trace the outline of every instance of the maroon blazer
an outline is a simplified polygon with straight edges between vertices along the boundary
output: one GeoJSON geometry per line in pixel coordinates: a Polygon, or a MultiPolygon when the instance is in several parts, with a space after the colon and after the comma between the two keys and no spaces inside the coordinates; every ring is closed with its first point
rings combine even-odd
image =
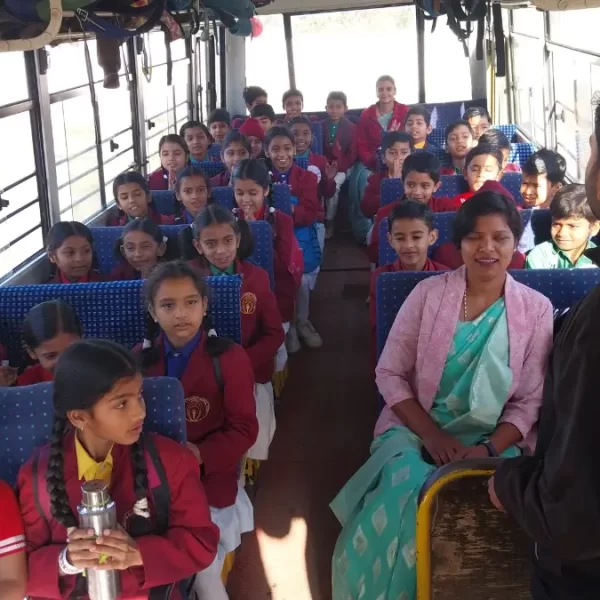
{"type": "Polygon", "coordinates": [[[289,184],[291,188],[291,194],[298,199],[298,205],[294,207],[294,212],[293,217],[295,226],[311,226],[317,221],[319,216],[323,211],[318,195],[318,180],[316,175],[293,164],[289,176],[289,184]]]}
{"type": "Polygon", "coordinates": [[[336,161],[338,165],[338,172],[347,172],[354,164],[357,160],[358,156],[357,147],[357,126],[345,117],[343,117],[340,122],[337,129],[335,139],[330,144],[329,133],[329,127],[330,119],[327,119],[322,122],[323,134],[323,147],[324,155],[330,163],[336,161]]]}
{"type": "MultiPolygon", "coordinates": [[[[321,179],[318,188],[319,195],[321,198],[328,199],[334,196],[336,189],[336,184],[334,178],[328,178],[325,171],[328,165],[328,162],[325,156],[311,152],[309,152],[308,161],[309,166],[315,166],[321,171],[321,179]]],[[[322,221],[324,219],[318,219],[322,221]]]]}
{"type": "Polygon", "coordinates": [[[373,173],[369,176],[367,186],[362,200],[360,206],[361,211],[365,217],[374,218],[380,208],[381,200],[381,182],[390,176],[387,167],[386,169],[373,173]]]}
{"type": "MultiPolygon", "coordinates": [[[[151,203],[148,207],[147,217],[153,222],[158,225],[171,225],[175,224],[175,216],[171,216],[163,215],[157,211],[151,203]]],[[[120,210],[108,219],[107,226],[126,226],[129,222],[129,217],[122,211],[120,210]]]]}
{"type": "Polygon", "coordinates": [[[66,281],[64,277],[62,277],[60,272],[57,268],[54,274],[48,281],[44,283],[53,284],[83,283],[99,282],[106,281],[106,278],[96,270],[90,270],[87,276],[78,282],[74,282],[66,281]]]}

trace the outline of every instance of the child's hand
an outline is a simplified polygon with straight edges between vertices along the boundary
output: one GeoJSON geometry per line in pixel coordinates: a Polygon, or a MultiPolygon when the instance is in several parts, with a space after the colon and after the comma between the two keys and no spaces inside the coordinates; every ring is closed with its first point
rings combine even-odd
{"type": "Polygon", "coordinates": [[[123,529],[120,526],[116,529],[108,530],[104,531],[102,536],[98,537],[94,542],[96,547],[94,551],[97,556],[98,565],[93,568],[100,570],[125,570],[131,567],[142,566],[143,561],[134,539],[123,529]]]}
{"type": "Polygon", "coordinates": [[[505,512],[505,510],[500,501],[496,493],[495,488],[495,484],[494,477],[491,477],[488,481],[488,494],[491,502],[496,509],[500,511],[505,512]]]}
{"type": "Polygon", "coordinates": [[[243,210],[244,214],[244,219],[247,221],[254,221],[256,220],[255,216],[253,212],[249,207],[245,207],[243,210]]]}
{"type": "Polygon", "coordinates": [[[401,178],[402,174],[402,167],[403,161],[399,158],[395,158],[392,167],[389,171],[389,177],[392,178],[401,178]]]}
{"type": "Polygon", "coordinates": [[[98,564],[98,556],[95,552],[96,546],[95,535],[93,529],[85,530],[73,528],[68,532],[67,558],[69,564],[78,569],[82,569],[95,568],[98,564]]]}
{"type": "Polygon", "coordinates": [[[15,384],[17,379],[17,369],[9,366],[2,366],[0,369],[0,387],[9,387],[15,384]]]}
{"type": "Polygon", "coordinates": [[[325,169],[325,176],[329,179],[334,179],[338,172],[338,166],[336,161],[331,162],[333,163],[328,164],[326,168],[325,169]]]}

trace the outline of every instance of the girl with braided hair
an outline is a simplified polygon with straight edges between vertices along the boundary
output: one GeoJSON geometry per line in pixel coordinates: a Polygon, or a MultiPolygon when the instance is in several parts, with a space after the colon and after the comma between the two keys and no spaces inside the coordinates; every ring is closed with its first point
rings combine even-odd
{"type": "MultiPolygon", "coordinates": [[[[142,393],[142,379],[134,355],[119,345],[110,341],[88,340],[74,343],[61,356],[55,369],[54,386],[54,425],[50,443],[22,467],[18,478],[20,503],[28,545],[29,577],[26,594],[32,598],[88,598],[83,572],[88,569],[108,569],[121,571],[122,600],[148,598],[152,590],[186,580],[212,563],[216,554],[219,532],[211,521],[207,500],[198,473],[197,461],[189,450],[173,441],[154,434],[141,434],[146,411],[142,393]],[[81,483],[99,478],[110,486],[110,494],[116,505],[119,527],[95,538],[93,530],[79,530],[76,509],[81,500],[81,483]],[[159,515],[155,480],[162,471],[169,489],[167,515],[159,515]],[[159,522],[165,523],[159,532],[159,522]]],[[[184,598],[176,585],[170,597],[174,600],[184,598]]]]}

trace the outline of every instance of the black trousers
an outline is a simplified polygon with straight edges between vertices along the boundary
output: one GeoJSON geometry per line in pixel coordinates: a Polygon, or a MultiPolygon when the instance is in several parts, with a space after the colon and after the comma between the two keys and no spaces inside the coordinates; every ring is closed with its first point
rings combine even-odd
{"type": "Polygon", "coordinates": [[[585,573],[577,573],[566,570],[560,575],[547,571],[539,567],[539,565],[534,565],[532,576],[531,588],[531,592],[533,600],[600,600],[600,573],[597,577],[593,575],[585,573]]]}

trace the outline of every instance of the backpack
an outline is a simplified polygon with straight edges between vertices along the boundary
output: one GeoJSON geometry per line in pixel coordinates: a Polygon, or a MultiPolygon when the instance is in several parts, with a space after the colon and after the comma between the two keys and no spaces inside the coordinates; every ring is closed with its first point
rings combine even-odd
{"type": "MultiPolygon", "coordinates": [[[[158,535],[164,535],[169,527],[170,490],[165,471],[152,437],[146,434],[142,434],[146,464],[148,472],[148,480],[156,511],[156,525],[154,533],[158,535]]],[[[46,484],[46,474],[49,456],[48,446],[36,449],[33,459],[32,480],[34,501],[38,512],[45,521],[50,531],[50,499],[46,484]]],[[[150,590],[148,600],[169,600],[176,584],[167,584],[150,590]]],[[[179,583],[179,588],[183,598],[188,598],[188,592],[193,582],[193,578],[179,583]]]]}

